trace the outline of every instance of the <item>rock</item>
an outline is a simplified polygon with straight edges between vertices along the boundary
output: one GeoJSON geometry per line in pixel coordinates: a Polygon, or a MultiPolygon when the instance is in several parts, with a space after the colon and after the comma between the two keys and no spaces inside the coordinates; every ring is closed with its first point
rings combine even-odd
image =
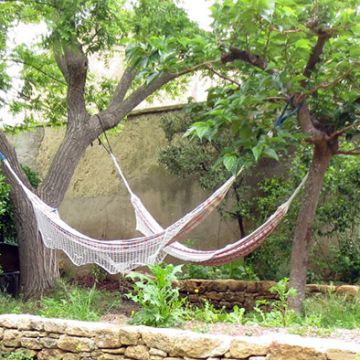
{"type": "Polygon", "coordinates": [[[41,350],[42,348],[42,344],[41,344],[39,339],[37,338],[30,338],[22,337],[21,340],[21,346],[28,349],[35,350],[41,350]]]}
{"type": "Polygon", "coordinates": [[[82,359],[79,354],[69,353],[67,353],[63,355],[62,360],[77,360],[82,359]]]}
{"type": "Polygon", "coordinates": [[[328,360],[325,354],[321,352],[316,351],[315,349],[294,345],[272,343],[269,348],[269,352],[266,360],[328,360]]]}
{"type": "Polygon", "coordinates": [[[44,325],[44,330],[48,333],[58,333],[62,334],[65,333],[65,332],[67,325],[65,321],[60,319],[52,320],[54,319],[47,319],[44,322],[43,327],[44,325]]]}
{"type": "Polygon", "coordinates": [[[334,349],[331,349],[326,351],[326,355],[328,360],[357,360],[356,357],[357,357],[357,353],[350,351],[334,349]]]}
{"type": "Polygon", "coordinates": [[[247,358],[253,356],[266,355],[268,351],[268,347],[265,345],[257,344],[243,341],[243,340],[234,339],[231,343],[229,351],[230,352],[226,354],[226,357],[233,358],[240,358],[238,359],[247,358]]]}
{"type": "Polygon", "coordinates": [[[124,354],[126,349],[125,347],[120,347],[122,348],[114,349],[102,349],[101,351],[105,353],[113,354],[118,355],[124,354]]]}
{"type": "Polygon", "coordinates": [[[118,355],[110,354],[104,353],[106,354],[102,354],[97,357],[96,358],[96,359],[101,360],[119,360],[124,359],[124,356],[122,355],[118,355]]]}
{"type": "Polygon", "coordinates": [[[22,336],[25,337],[42,337],[46,336],[46,332],[34,331],[22,331],[22,336]]]}
{"type": "Polygon", "coordinates": [[[0,340],[2,340],[4,332],[4,328],[0,328],[0,340]]]}
{"type": "Polygon", "coordinates": [[[59,349],[63,350],[77,353],[82,352],[88,352],[92,351],[95,347],[95,343],[94,340],[86,338],[79,337],[75,337],[64,335],[62,335],[59,339],[57,345],[59,349]]]}
{"type": "Polygon", "coordinates": [[[47,360],[54,359],[52,360],[62,359],[65,353],[62,351],[58,349],[44,349],[37,354],[37,359],[40,360],[47,360]]]}
{"type": "Polygon", "coordinates": [[[152,360],[163,360],[164,358],[160,356],[152,355],[151,354],[149,359],[152,360]]]}
{"type": "Polygon", "coordinates": [[[33,329],[31,327],[31,321],[34,317],[31,315],[21,315],[21,316],[14,314],[6,314],[4,315],[0,315],[0,326],[2,327],[16,329],[29,330],[33,329]]]}
{"type": "Polygon", "coordinates": [[[40,342],[42,346],[43,347],[51,349],[53,348],[57,348],[57,344],[58,340],[53,338],[47,337],[45,337],[40,339],[40,342]]]}
{"type": "Polygon", "coordinates": [[[107,329],[101,333],[98,333],[95,339],[96,345],[100,348],[117,348],[121,347],[122,344],[119,331],[107,329]]]}
{"type": "Polygon", "coordinates": [[[21,343],[20,341],[21,337],[21,332],[20,332],[17,330],[8,329],[4,331],[2,343],[4,346],[11,347],[16,347],[14,348],[20,347],[21,343]]]}
{"type": "Polygon", "coordinates": [[[155,347],[167,353],[172,357],[186,356],[196,358],[205,358],[223,355],[228,350],[231,338],[224,336],[205,335],[171,329],[163,330],[165,329],[149,330],[145,329],[142,333],[142,337],[145,343],[149,347],[155,347]]]}
{"type": "Polygon", "coordinates": [[[348,285],[340,285],[336,290],[336,294],[347,295],[351,296],[355,296],[359,293],[360,289],[360,287],[356,286],[348,285]]]}
{"type": "Polygon", "coordinates": [[[126,357],[138,360],[148,360],[150,356],[149,355],[149,348],[143,345],[138,345],[136,346],[128,346],[125,351],[125,355],[126,357]]]}
{"type": "Polygon", "coordinates": [[[132,327],[129,326],[125,327],[121,327],[119,331],[120,341],[122,345],[137,345],[139,341],[140,337],[140,335],[139,331],[136,327],[132,327]]]}
{"type": "Polygon", "coordinates": [[[149,353],[150,355],[162,357],[166,357],[167,355],[167,353],[163,351],[156,348],[150,348],[149,353]]]}

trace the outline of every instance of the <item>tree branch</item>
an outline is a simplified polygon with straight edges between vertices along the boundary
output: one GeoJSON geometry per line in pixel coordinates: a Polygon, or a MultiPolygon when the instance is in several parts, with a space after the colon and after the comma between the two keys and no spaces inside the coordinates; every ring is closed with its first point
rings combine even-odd
{"type": "Polygon", "coordinates": [[[359,126],[359,124],[358,122],[354,122],[354,123],[347,126],[337,131],[330,135],[330,138],[333,139],[334,139],[342,135],[348,131],[349,130],[357,126],[359,126]]]}
{"type": "Polygon", "coordinates": [[[47,77],[63,85],[67,85],[67,83],[47,73],[40,68],[32,64],[22,60],[13,58],[8,58],[3,60],[8,61],[9,61],[25,65],[32,67],[34,69],[47,77]]]}
{"type": "Polygon", "coordinates": [[[180,76],[193,72],[199,69],[218,62],[218,60],[204,62],[175,73],[162,73],[148,84],[144,84],[129,95],[125,100],[118,102],[112,102],[108,108],[96,116],[92,116],[89,122],[90,123],[89,134],[91,141],[95,140],[102,132],[102,129],[99,123],[97,116],[100,116],[105,130],[109,129],[117,125],[120,121],[123,118],[138,105],[148,97],[164,85],[180,76]]]}
{"type": "Polygon", "coordinates": [[[303,75],[309,78],[316,65],[320,62],[320,59],[323,52],[324,47],[326,43],[331,36],[331,32],[330,31],[328,32],[322,32],[318,33],[318,36],[317,41],[313,48],[309,58],[306,66],[304,70],[303,75]]]}
{"type": "Polygon", "coordinates": [[[125,69],[125,70],[120,80],[114,93],[113,97],[109,106],[110,107],[116,106],[116,104],[121,103],[124,99],[128,90],[129,90],[130,86],[136,75],[136,72],[134,68],[130,66],[125,69]]]}
{"type": "Polygon", "coordinates": [[[55,58],[58,65],[63,74],[68,86],[67,91],[68,119],[68,125],[76,124],[79,125],[88,119],[89,115],[86,109],[84,94],[88,67],[88,60],[81,47],[80,44],[73,44],[71,45],[66,45],[62,46],[63,52],[55,51],[55,58]]]}
{"type": "Polygon", "coordinates": [[[236,60],[240,60],[253,66],[261,69],[269,73],[269,74],[273,74],[276,73],[272,70],[267,69],[267,64],[266,60],[260,57],[259,55],[253,54],[247,51],[241,50],[237,48],[233,47],[231,47],[229,52],[222,55],[221,58],[221,62],[224,64],[235,61],[236,60]]]}
{"type": "Polygon", "coordinates": [[[351,151],[348,151],[340,150],[336,152],[335,151],[335,155],[352,155],[356,156],[360,155],[360,148],[357,148],[351,151]],[[354,151],[357,149],[358,149],[358,151],[354,151]]]}
{"type": "Polygon", "coordinates": [[[321,83],[317,85],[313,88],[303,93],[303,96],[307,96],[312,94],[316,92],[320,89],[325,89],[329,88],[334,87],[342,80],[346,78],[346,77],[354,70],[350,69],[348,71],[343,74],[339,76],[333,81],[329,83],[321,83]]]}
{"type": "Polygon", "coordinates": [[[209,65],[205,67],[209,68],[208,69],[219,77],[236,85],[239,87],[241,87],[241,84],[235,80],[227,76],[222,74],[214,69],[211,65],[209,65]]]}

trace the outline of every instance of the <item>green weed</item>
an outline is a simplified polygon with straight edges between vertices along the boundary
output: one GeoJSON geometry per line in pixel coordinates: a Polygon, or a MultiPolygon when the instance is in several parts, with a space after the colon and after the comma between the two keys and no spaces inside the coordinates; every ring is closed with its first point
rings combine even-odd
{"type": "Polygon", "coordinates": [[[172,282],[177,279],[176,275],[181,271],[181,266],[165,265],[153,265],[148,267],[154,277],[143,274],[135,273],[130,274],[126,276],[133,280],[137,280],[134,286],[134,293],[128,293],[127,297],[141,306],[140,310],[134,315],[130,322],[134,324],[138,324],[161,327],[168,327],[178,325],[183,321],[185,312],[183,305],[186,299],[180,299],[178,288],[172,286],[172,282]]]}

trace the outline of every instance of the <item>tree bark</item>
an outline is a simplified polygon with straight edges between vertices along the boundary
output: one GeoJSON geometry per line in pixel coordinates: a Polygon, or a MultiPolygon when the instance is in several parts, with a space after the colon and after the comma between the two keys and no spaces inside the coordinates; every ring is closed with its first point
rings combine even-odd
{"type": "MultiPolygon", "coordinates": [[[[12,189],[11,196],[14,212],[14,219],[16,228],[19,251],[20,269],[20,284],[21,290],[25,297],[38,296],[42,295],[44,290],[52,287],[59,276],[56,252],[44,247],[40,234],[38,232],[36,220],[31,204],[25,195],[21,187],[5,166],[4,171],[10,184],[12,189]]],[[[4,133],[0,131],[0,151],[5,154],[13,169],[24,184],[31,189],[31,186],[24,174],[23,174],[14,149],[8,142],[4,133]]]]}
{"type": "Polygon", "coordinates": [[[306,183],[301,207],[298,215],[297,222],[294,233],[290,264],[290,281],[289,286],[297,290],[297,295],[289,299],[289,307],[297,312],[301,312],[303,308],[303,303],[305,296],[305,290],[308,262],[308,258],[312,234],[312,227],[314,222],[315,214],[318,203],[325,174],[334,151],[334,145],[325,140],[316,143],[314,147],[313,157],[309,172],[308,179],[306,183]]]}

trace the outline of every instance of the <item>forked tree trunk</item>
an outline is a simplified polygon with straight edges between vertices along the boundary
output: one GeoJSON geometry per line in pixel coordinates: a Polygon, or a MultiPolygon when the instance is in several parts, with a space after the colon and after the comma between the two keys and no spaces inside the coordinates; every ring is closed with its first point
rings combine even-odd
{"type": "Polygon", "coordinates": [[[315,145],[314,150],[313,157],[309,172],[309,176],[305,186],[304,194],[301,207],[298,215],[297,222],[294,232],[293,244],[292,248],[290,264],[290,279],[289,286],[297,290],[297,296],[290,298],[289,303],[290,308],[298,312],[302,311],[305,294],[305,289],[308,264],[308,259],[312,235],[312,227],[314,222],[315,214],[320,195],[324,177],[333,153],[332,149],[333,145],[329,145],[325,140],[315,145]]]}

